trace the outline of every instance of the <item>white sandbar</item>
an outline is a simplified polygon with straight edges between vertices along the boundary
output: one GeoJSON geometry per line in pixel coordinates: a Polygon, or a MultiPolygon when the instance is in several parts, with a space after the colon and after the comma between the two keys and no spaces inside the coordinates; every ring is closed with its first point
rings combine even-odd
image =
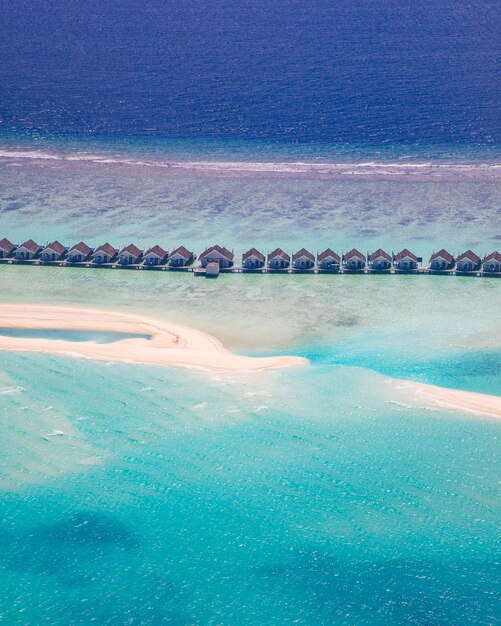
{"type": "Polygon", "coordinates": [[[174,323],[123,313],[86,309],[33,305],[8,304],[0,306],[0,328],[16,329],[99,331],[149,335],[150,339],[140,338],[127,338],[109,343],[96,343],[92,341],[72,341],[53,339],[0,336],[0,350],[25,351],[75,356],[97,360],[168,366],[199,368],[221,371],[255,371],[299,365],[309,362],[305,358],[289,356],[263,357],[251,357],[236,355],[226,349],[217,339],[206,333],[174,323]]]}
{"type": "Polygon", "coordinates": [[[435,406],[458,411],[479,415],[485,415],[500,419],[501,417],[501,396],[497,396],[474,392],[445,388],[437,386],[409,381],[397,380],[398,387],[409,397],[426,406],[435,406]]]}

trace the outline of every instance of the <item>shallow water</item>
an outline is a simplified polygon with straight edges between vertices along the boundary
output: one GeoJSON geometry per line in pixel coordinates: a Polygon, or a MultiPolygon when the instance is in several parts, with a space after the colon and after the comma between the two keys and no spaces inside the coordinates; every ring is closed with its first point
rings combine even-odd
{"type": "Polygon", "coordinates": [[[7,624],[55,624],[279,624],[496,623],[498,611],[497,457],[499,425],[492,419],[414,405],[387,381],[392,376],[501,395],[499,321],[488,315],[471,315],[471,301],[479,311],[500,309],[501,293],[497,279],[446,278],[429,276],[385,276],[223,275],[213,282],[182,274],[68,269],[49,267],[1,266],[2,301],[74,305],[126,311],[179,321],[213,333],[233,349],[248,354],[295,353],[310,357],[311,366],[257,374],[220,374],[90,361],[33,354],[1,353],[0,407],[2,418],[0,475],[2,519],[0,568],[3,591],[0,612],[7,624]]]}
{"type": "MultiPolygon", "coordinates": [[[[205,173],[186,166],[186,157],[195,166],[203,157],[179,156],[179,145],[165,142],[144,157],[134,143],[111,148],[103,141],[74,143],[70,140],[61,140],[39,148],[21,143],[0,155],[0,202],[2,234],[18,244],[30,237],[42,244],[57,239],[68,245],[84,240],[92,246],[108,240],[118,247],[133,242],[144,247],[159,243],[168,250],[183,244],[199,253],[208,245],[217,242],[234,249],[237,258],[252,245],[266,253],[279,245],[291,251],[306,245],[313,253],[331,247],[340,253],[356,247],[365,252],[383,247],[392,252],[408,247],[427,260],[432,252],[445,247],[455,255],[471,247],[483,256],[498,247],[501,237],[499,151],[494,150],[474,162],[466,154],[463,161],[432,159],[430,170],[419,167],[420,157],[398,154],[390,159],[398,174],[388,175],[384,154],[366,154],[364,169],[326,177],[318,174],[317,169],[333,163],[346,163],[347,157],[335,146],[325,152],[325,165],[311,157],[301,166],[305,173],[276,174],[277,163],[287,168],[288,145],[278,146],[266,171],[252,170],[259,163],[252,143],[240,157],[251,167],[251,176],[230,169],[228,161],[234,162],[239,150],[230,144],[225,155],[216,150],[206,157],[213,167],[205,173]],[[165,170],[161,164],[184,163],[182,171],[165,170]],[[374,159],[381,165],[380,170],[371,163],[374,159]],[[445,176],[440,167],[452,170],[445,176]]],[[[193,151],[197,146],[188,145],[185,149],[193,151]]]]}
{"type": "Polygon", "coordinates": [[[498,426],[488,420],[391,404],[378,376],[363,369],[325,365],[248,377],[219,375],[11,354],[2,357],[3,370],[19,391],[0,396],[3,410],[2,465],[2,614],[7,623],[105,624],[332,623],[495,623],[497,613],[497,486],[495,478],[498,426]],[[64,436],[43,438],[52,429],[64,431],[64,436]]]}
{"type": "Polygon", "coordinates": [[[0,328],[0,336],[4,336],[27,339],[43,339],[60,341],[79,342],[91,342],[103,344],[111,343],[128,339],[151,339],[151,335],[129,333],[98,331],[91,331],[52,329],[9,328],[0,328]]]}
{"type": "MultiPolygon", "coordinates": [[[[0,265],[1,302],[102,308],[170,320],[209,332],[234,351],[248,355],[299,354],[311,360],[308,366],[264,373],[227,375],[23,353],[0,353],[0,621],[19,625],[158,624],[495,624],[499,613],[498,463],[499,425],[494,419],[417,404],[392,382],[392,377],[501,396],[501,282],[495,278],[425,276],[224,274],[210,282],[182,273],[0,265]]],[[[481,162],[497,163],[494,152],[456,163],[452,181],[438,169],[387,180],[383,168],[364,167],[364,178],[319,178],[316,170],[283,178],[269,171],[250,176],[221,173],[158,174],[168,159],[190,163],[198,148],[186,144],[109,146],[90,138],[85,149],[95,161],[86,162],[81,140],[55,140],[32,159],[25,156],[34,146],[15,144],[24,156],[0,156],[1,237],[90,243],[188,245],[198,251],[215,240],[235,248],[236,255],[252,244],[267,250],[273,246],[372,250],[408,246],[424,257],[443,245],[456,252],[471,246],[483,255],[499,245],[501,229],[499,182],[486,176],[481,162]],[[152,166],[101,162],[140,157],[152,166]],[[466,162],[479,177],[471,181],[462,168],[466,162]]],[[[260,163],[268,160],[270,146],[210,146],[209,161],[260,163]]],[[[116,341],[123,334],[43,331],[54,339],[116,341]]],[[[341,162],[339,148],[329,151],[304,157],[309,161],[341,162]]],[[[297,152],[274,146],[273,162],[298,161],[297,152]]],[[[398,151],[389,158],[402,166],[408,157],[398,151]]]]}

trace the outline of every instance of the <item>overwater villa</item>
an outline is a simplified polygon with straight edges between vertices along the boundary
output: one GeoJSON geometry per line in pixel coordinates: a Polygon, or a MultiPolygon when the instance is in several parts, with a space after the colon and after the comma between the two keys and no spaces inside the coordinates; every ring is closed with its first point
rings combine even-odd
{"type": "Polygon", "coordinates": [[[391,255],[382,249],[378,249],[378,250],[372,253],[368,257],[368,266],[374,271],[386,271],[391,269],[392,263],[392,259],[391,255]]]}
{"type": "Polygon", "coordinates": [[[213,245],[200,254],[199,259],[202,267],[206,267],[210,263],[218,263],[220,268],[228,268],[233,265],[234,253],[223,246],[213,245]]]}
{"type": "Polygon", "coordinates": [[[158,245],[155,245],[147,250],[144,255],[143,264],[147,266],[157,266],[163,264],[166,260],[168,256],[168,252],[158,245]]]}
{"type": "Polygon", "coordinates": [[[9,239],[3,238],[0,242],[0,258],[7,258],[11,256],[16,248],[17,247],[8,240],[9,239]]]}
{"type": "Polygon", "coordinates": [[[263,268],[266,260],[265,255],[260,252],[255,248],[252,248],[246,252],[242,256],[242,267],[246,269],[256,269],[263,268]]]}
{"type": "Polygon", "coordinates": [[[394,255],[393,262],[396,269],[403,271],[413,271],[417,269],[419,260],[418,257],[407,249],[403,249],[403,250],[394,255]]]}
{"type": "Polygon", "coordinates": [[[478,275],[501,275],[501,254],[495,251],[482,258],[469,249],[456,258],[443,248],[431,255],[428,267],[421,267],[423,259],[405,248],[396,254],[390,254],[381,248],[366,256],[357,249],[353,249],[341,256],[329,248],[317,254],[315,263],[315,256],[303,247],[291,256],[278,247],[266,256],[254,247],[242,254],[241,266],[234,267],[234,253],[224,246],[213,245],[200,254],[200,267],[190,268],[197,256],[185,246],[180,246],[169,253],[158,244],[151,247],[145,253],[132,243],[119,250],[106,242],[94,250],[82,241],[68,248],[56,240],[42,247],[30,239],[17,246],[4,237],[0,242],[0,260],[3,264],[36,260],[40,259],[41,263],[53,263],[59,266],[92,263],[116,268],[141,265],[144,269],[160,266],[164,269],[192,269],[197,276],[217,276],[221,270],[232,271],[260,270],[266,266],[272,271],[284,271],[291,267],[297,272],[315,270],[315,264],[320,272],[363,272],[367,266],[370,272],[395,273],[403,272],[426,273],[442,273],[478,275]]]}
{"type": "Polygon", "coordinates": [[[444,249],[441,249],[440,251],[433,254],[430,258],[429,266],[431,270],[436,271],[443,271],[452,269],[454,266],[454,256],[444,249]]]}
{"type": "Polygon", "coordinates": [[[292,265],[294,269],[305,270],[313,269],[315,262],[315,258],[313,254],[304,248],[292,254],[292,265]]]}
{"type": "Polygon", "coordinates": [[[484,257],[482,264],[482,268],[484,272],[495,273],[501,273],[501,253],[495,251],[490,254],[484,257]]]}
{"type": "Polygon", "coordinates": [[[93,262],[96,264],[104,264],[111,263],[115,258],[117,254],[118,250],[112,246],[108,242],[96,248],[93,255],[93,262]]]}
{"type": "Polygon", "coordinates": [[[191,264],[196,258],[194,253],[190,251],[184,246],[180,246],[171,252],[168,257],[168,262],[170,266],[178,268],[180,267],[184,267],[191,264]]]}
{"type": "Polygon", "coordinates": [[[58,241],[54,241],[44,247],[41,253],[41,259],[45,262],[52,262],[57,261],[62,259],[67,250],[67,248],[58,241]]]}
{"type": "Polygon", "coordinates": [[[279,248],[275,249],[275,250],[268,254],[268,262],[267,264],[270,269],[276,270],[285,269],[289,267],[290,263],[290,256],[286,252],[279,248]]]}
{"type": "Polygon", "coordinates": [[[360,271],[364,270],[366,263],[366,259],[365,255],[356,249],[353,249],[347,253],[343,255],[342,259],[344,268],[349,271],[360,271]]]}
{"type": "Polygon", "coordinates": [[[88,260],[93,251],[88,245],[81,241],[77,244],[73,246],[69,249],[67,259],[68,263],[80,263],[84,262],[88,260]]]}
{"type": "Polygon", "coordinates": [[[471,250],[468,250],[457,257],[456,262],[456,270],[459,272],[467,272],[478,271],[481,266],[481,258],[471,250]]]}
{"type": "Polygon", "coordinates": [[[142,254],[142,251],[138,247],[133,244],[130,244],[123,248],[122,248],[118,254],[118,264],[123,265],[132,265],[138,263],[142,254]]]}
{"type": "Polygon", "coordinates": [[[31,239],[24,242],[16,249],[15,254],[15,258],[20,261],[31,260],[37,257],[41,249],[39,245],[31,239]]]}
{"type": "Polygon", "coordinates": [[[340,266],[340,262],[341,260],[339,255],[331,249],[328,248],[321,253],[317,255],[317,264],[320,269],[325,270],[338,271],[340,266]]]}

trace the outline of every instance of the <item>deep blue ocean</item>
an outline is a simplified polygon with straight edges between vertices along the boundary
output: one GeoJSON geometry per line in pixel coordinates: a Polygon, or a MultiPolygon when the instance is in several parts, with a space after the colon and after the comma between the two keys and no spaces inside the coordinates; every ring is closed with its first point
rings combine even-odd
{"type": "Polygon", "coordinates": [[[501,103],[500,9],[498,1],[472,0],[464,4],[455,0],[392,0],[348,2],[344,0],[252,0],[247,2],[190,0],[100,1],[2,0],[0,27],[0,122],[3,129],[25,131],[31,135],[39,132],[121,136],[141,135],[190,138],[253,139],[306,143],[319,142],[350,144],[440,144],[487,145],[501,142],[501,103]]]}

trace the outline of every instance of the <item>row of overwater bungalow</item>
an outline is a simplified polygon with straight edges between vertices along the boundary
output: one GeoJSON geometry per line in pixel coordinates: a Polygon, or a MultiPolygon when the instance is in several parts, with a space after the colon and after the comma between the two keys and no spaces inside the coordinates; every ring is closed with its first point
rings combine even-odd
{"type": "MultiPolygon", "coordinates": [[[[379,249],[366,255],[355,248],[341,255],[329,248],[315,255],[303,247],[291,255],[279,247],[265,255],[254,247],[242,254],[241,267],[235,267],[234,252],[223,246],[213,245],[204,250],[198,257],[200,265],[208,274],[210,269],[224,270],[239,269],[246,271],[264,270],[273,271],[309,271],[316,270],[328,272],[344,271],[349,272],[417,272],[420,268],[435,272],[452,272],[468,273],[483,272],[491,274],[501,273],[501,254],[495,251],[482,258],[471,250],[455,256],[443,249],[433,254],[427,267],[423,265],[423,259],[406,248],[395,254],[379,249]]],[[[93,248],[82,242],[68,248],[57,241],[42,246],[30,239],[17,246],[5,238],[0,241],[0,259],[9,259],[21,262],[37,262],[76,265],[81,264],[103,266],[115,265],[129,267],[185,269],[193,266],[197,258],[194,252],[181,245],[170,252],[158,245],[153,246],[144,251],[132,243],[118,250],[108,243],[93,248]]]]}

